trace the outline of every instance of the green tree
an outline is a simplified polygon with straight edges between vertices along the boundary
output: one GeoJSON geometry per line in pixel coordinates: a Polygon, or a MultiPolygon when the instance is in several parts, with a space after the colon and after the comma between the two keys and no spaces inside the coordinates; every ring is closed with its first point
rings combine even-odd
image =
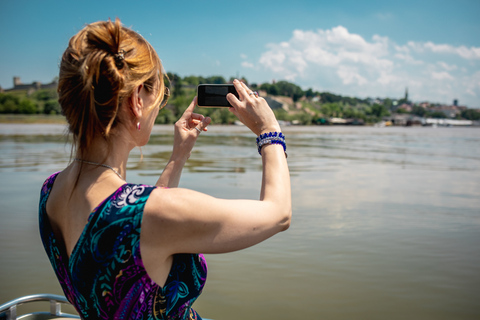
{"type": "Polygon", "coordinates": [[[272,84],[266,83],[265,83],[260,86],[260,89],[266,91],[268,94],[273,95],[275,96],[280,94],[278,87],[272,84]]]}
{"type": "Polygon", "coordinates": [[[338,95],[333,94],[328,92],[322,92],[324,93],[320,93],[321,100],[323,103],[327,103],[340,102],[342,97],[338,95]]]}
{"type": "Polygon", "coordinates": [[[309,113],[303,112],[305,113],[302,113],[297,116],[297,120],[299,120],[301,125],[311,125],[314,117],[309,113]]]}
{"type": "Polygon", "coordinates": [[[198,86],[201,83],[199,77],[191,75],[183,78],[183,81],[190,85],[198,86]]]}
{"type": "Polygon", "coordinates": [[[13,100],[8,100],[1,104],[0,107],[0,111],[3,113],[18,113],[18,104],[13,100]]]}
{"type": "Polygon", "coordinates": [[[446,118],[446,116],[443,112],[439,111],[435,111],[430,113],[429,114],[428,116],[432,118],[437,118],[442,119],[446,118]]]}
{"type": "Polygon", "coordinates": [[[325,103],[321,105],[320,110],[320,111],[324,116],[329,117],[343,117],[343,106],[339,103],[325,103]]]}
{"type": "Polygon", "coordinates": [[[383,105],[378,104],[374,104],[371,108],[370,114],[373,115],[378,118],[381,118],[388,115],[389,113],[388,109],[383,105]]]}
{"type": "Polygon", "coordinates": [[[173,112],[169,109],[165,107],[164,108],[160,110],[158,115],[155,121],[156,124],[171,124],[175,122],[176,120],[176,118],[173,112]]]}
{"type": "Polygon", "coordinates": [[[39,101],[43,101],[56,100],[58,99],[58,95],[56,89],[41,89],[43,90],[39,90],[33,93],[31,97],[36,100],[39,101]]]}
{"type": "Polygon", "coordinates": [[[57,100],[49,100],[44,103],[43,113],[46,114],[60,114],[61,112],[61,108],[57,100]]]}
{"type": "Polygon", "coordinates": [[[476,109],[466,109],[461,112],[461,117],[468,120],[480,120],[480,110],[476,109]]]}
{"type": "Polygon", "coordinates": [[[206,78],[205,79],[205,83],[212,84],[223,84],[227,82],[223,76],[211,76],[206,78]]]}
{"type": "Polygon", "coordinates": [[[172,89],[172,97],[175,98],[175,97],[183,95],[182,85],[182,81],[181,77],[177,74],[175,73],[169,72],[167,73],[168,79],[166,85],[172,89]]]}
{"type": "Polygon", "coordinates": [[[424,117],[427,112],[426,109],[425,109],[422,107],[416,105],[412,107],[412,111],[411,113],[418,116],[423,117],[424,117]]]}
{"type": "Polygon", "coordinates": [[[37,107],[36,103],[32,100],[28,98],[25,98],[21,100],[19,105],[18,108],[18,112],[22,114],[33,114],[37,113],[37,107]]]}
{"type": "Polygon", "coordinates": [[[175,117],[178,118],[182,115],[185,110],[189,105],[193,98],[192,96],[189,100],[186,95],[181,95],[169,100],[169,104],[173,105],[173,112],[175,117]]]}
{"type": "Polygon", "coordinates": [[[6,113],[4,114],[13,113],[18,113],[19,106],[20,100],[16,95],[14,95],[6,93],[5,94],[1,93],[0,94],[0,113],[6,113]]]}
{"type": "Polygon", "coordinates": [[[174,84],[173,92],[173,96],[174,98],[178,96],[184,95],[184,93],[183,86],[181,81],[176,81],[174,84]]]}
{"type": "Polygon", "coordinates": [[[315,95],[314,90],[313,92],[312,88],[309,88],[306,92],[305,90],[305,94],[306,98],[310,99],[314,97],[315,95]]]}
{"type": "Polygon", "coordinates": [[[280,81],[274,84],[274,86],[276,86],[280,95],[287,96],[292,98],[294,102],[298,101],[300,98],[304,96],[304,93],[302,89],[298,86],[292,83],[285,81],[280,81]]]}
{"type": "Polygon", "coordinates": [[[385,100],[384,98],[383,104],[387,110],[392,110],[392,107],[393,103],[391,99],[390,98],[386,98],[385,100]]]}

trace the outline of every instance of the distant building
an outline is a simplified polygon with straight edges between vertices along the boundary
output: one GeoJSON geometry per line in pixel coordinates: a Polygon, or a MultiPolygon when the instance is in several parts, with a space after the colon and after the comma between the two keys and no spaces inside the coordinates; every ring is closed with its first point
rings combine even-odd
{"type": "Polygon", "coordinates": [[[50,89],[57,88],[58,84],[55,80],[50,83],[46,84],[42,84],[42,83],[37,81],[30,84],[23,84],[20,77],[16,76],[17,77],[13,77],[13,88],[9,89],[4,89],[1,91],[5,92],[23,90],[27,91],[29,93],[42,89],[50,89]]]}
{"type": "Polygon", "coordinates": [[[401,109],[407,112],[411,112],[412,110],[412,106],[409,104],[404,103],[398,107],[397,110],[401,109]]]}
{"type": "Polygon", "coordinates": [[[430,103],[428,102],[423,102],[418,105],[424,109],[426,109],[430,107],[430,103]]]}
{"type": "Polygon", "coordinates": [[[278,109],[283,109],[288,110],[288,106],[284,105],[286,104],[284,103],[277,98],[272,97],[268,96],[265,96],[264,98],[267,102],[268,104],[273,110],[278,109]]]}
{"type": "Polygon", "coordinates": [[[467,109],[467,108],[463,106],[451,105],[450,106],[446,105],[441,105],[439,106],[434,106],[429,108],[430,111],[434,111],[441,112],[448,118],[454,118],[458,115],[460,115],[462,111],[467,109]]]}
{"type": "Polygon", "coordinates": [[[420,126],[424,125],[425,120],[421,117],[409,114],[393,114],[385,117],[384,116],[383,121],[391,123],[391,125],[396,126],[420,126]]]}

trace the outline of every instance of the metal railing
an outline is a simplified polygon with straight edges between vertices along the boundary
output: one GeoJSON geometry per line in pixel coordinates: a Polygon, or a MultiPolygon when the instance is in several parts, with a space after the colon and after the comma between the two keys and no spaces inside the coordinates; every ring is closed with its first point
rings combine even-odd
{"type": "Polygon", "coordinates": [[[35,316],[43,316],[42,319],[45,319],[45,315],[50,315],[52,320],[53,319],[61,317],[66,318],[80,319],[79,315],[74,315],[61,312],[61,304],[70,304],[68,300],[63,296],[51,294],[36,294],[18,298],[1,305],[0,306],[0,320],[3,319],[11,320],[20,319],[36,319],[35,316]],[[17,307],[22,304],[34,302],[38,302],[39,301],[49,301],[50,305],[50,312],[38,312],[22,315],[18,318],[17,311],[17,307]]]}

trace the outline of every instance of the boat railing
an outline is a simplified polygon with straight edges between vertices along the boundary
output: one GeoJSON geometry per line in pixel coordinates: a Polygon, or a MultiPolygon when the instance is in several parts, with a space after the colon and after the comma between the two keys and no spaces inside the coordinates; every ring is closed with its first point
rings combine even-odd
{"type": "Polygon", "coordinates": [[[79,315],[74,315],[62,312],[61,307],[62,304],[70,304],[68,300],[63,296],[51,294],[36,294],[22,297],[15,299],[1,305],[0,306],[0,320],[7,319],[5,320],[28,319],[32,320],[41,319],[52,319],[67,318],[80,319],[79,315]],[[37,302],[39,301],[49,301],[50,305],[50,311],[36,312],[28,314],[20,315],[17,314],[17,309],[20,305],[33,302],[37,302]]]}

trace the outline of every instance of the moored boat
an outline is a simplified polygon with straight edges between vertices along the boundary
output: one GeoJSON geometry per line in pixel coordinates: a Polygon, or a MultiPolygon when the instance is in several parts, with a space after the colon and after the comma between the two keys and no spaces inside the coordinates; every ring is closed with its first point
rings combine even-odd
{"type": "MultiPolygon", "coordinates": [[[[69,319],[80,319],[80,316],[61,312],[62,304],[71,306],[70,302],[63,296],[52,294],[35,294],[33,295],[23,296],[0,305],[0,320],[43,320],[62,319],[66,320],[69,319]],[[49,301],[50,311],[41,311],[19,315],[18,308],[21,305],[36,302],[46,302],[49,301]]],[[[211,320],[205,318],[203,320],[211,320]]]]}
{"type": "Polygon", "coordinates": [[[13,320],[17,319],[30,320],[39,320],[62,319],[81,319],[78,315],[63,313],[61,309],[62,304],[70,305],[69,301],[63,296],[51,294],[35,294],[33,295],[23,296],[0,305],[0,320],[13,320]],[[36,302],[49,302],[50,311],[40,311],[26,314],[18,315],[18,307],[21,305],[36,302]]]}

